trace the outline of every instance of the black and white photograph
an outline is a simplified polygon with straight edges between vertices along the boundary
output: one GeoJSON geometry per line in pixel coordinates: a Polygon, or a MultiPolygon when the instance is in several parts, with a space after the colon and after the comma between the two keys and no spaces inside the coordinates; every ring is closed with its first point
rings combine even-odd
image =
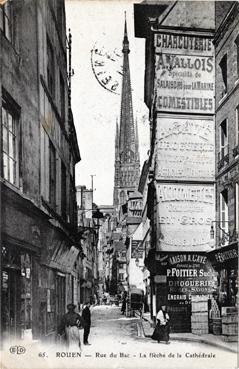
{"type": "Polygon", "coordinates": [[[239,1],[187,0],[169,1],[153,0],[0,0],[0,275],[1,302],[0,307],[0,367],[6,369],[152,369],[157,368],[238,369],[238,302],[239,162],[239,1]]]}

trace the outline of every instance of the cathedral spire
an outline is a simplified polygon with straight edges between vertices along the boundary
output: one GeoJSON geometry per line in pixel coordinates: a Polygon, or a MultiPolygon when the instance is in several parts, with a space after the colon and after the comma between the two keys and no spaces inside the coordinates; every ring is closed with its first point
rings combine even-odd
{"type": "Polygon", "coordinates": [[[130,53],[127,27],[126,12],[125,14],[124,30],[123,43],[123,47],[122,51],[123,55],[123,65],[122,88],[121,99],[120,122],[120,131],[116,130],[116,137],[118,134],[118,140],[115,141],[119,160],[115,158],[115,172],[114,205],[122,205],[127,198],[128,191],[133,191],[137,190],[138,186],[140,171],[138,136],[137,129],[134,124],[132,98],[132,94],[129,63],[129,51],[130,53]]]}
{"type": "Polygon", "coordinates": [[[116,118],[116,129],[115,133],[116,131],[115,136],[115,160],[119,160],[119,131],[118,118],[116,118]]]}
{"type": "Polygon", "coordinates": [[[136,116],[135,123],[135,141],[136,155],[136,159],[140,160],[139,151],[139,144],[138,129],[138,123],[137,118],[136,116]]]}

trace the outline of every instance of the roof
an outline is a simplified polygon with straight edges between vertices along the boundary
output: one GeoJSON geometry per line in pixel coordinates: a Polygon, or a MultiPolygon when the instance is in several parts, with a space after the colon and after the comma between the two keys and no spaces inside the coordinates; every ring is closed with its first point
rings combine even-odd
{"type": "Polygon", "coordinates": [[[150,17],[159,17],[172,2],[173,1],[164,1],[146,0],[139,4],[134,4],[134,17],[135,33],[135,37],[139,37],[144,38],[147,36],[149,26],[148,19],[150,17]]]}

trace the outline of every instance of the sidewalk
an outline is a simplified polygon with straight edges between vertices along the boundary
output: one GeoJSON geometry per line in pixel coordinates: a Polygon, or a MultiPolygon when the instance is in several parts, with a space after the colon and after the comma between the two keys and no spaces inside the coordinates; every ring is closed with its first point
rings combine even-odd
{"type": "MultiPolygon", "coordinates": [[[[170,333],[170,340],[197,342],[206,344],[217,347],[236,353],[238,352],[238,343],[236,342],[228,342],[224,341],[224,337],[222,335],[216,336],[218,335],[209,334],[201,335],[197,335],[190,333],[170,333]]],[[[144,318],[139,322],[138,327],[138,336],[141,337],[149,338],[152,334],[154,329],[151,325],[151,321],[149,316],[147,315],[149,314],[144,314],[144,318]]]]}

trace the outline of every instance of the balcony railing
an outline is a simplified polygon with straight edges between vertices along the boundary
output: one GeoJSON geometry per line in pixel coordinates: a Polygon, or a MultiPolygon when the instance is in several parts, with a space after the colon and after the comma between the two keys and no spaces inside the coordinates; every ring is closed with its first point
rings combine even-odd
{"type": "Polygon", "coordinates": [[[229,163],[229,149],[227,144],[224,148],[222,148],[218,154],[218,170],[219,170],[227,164],[229,163]]]}

